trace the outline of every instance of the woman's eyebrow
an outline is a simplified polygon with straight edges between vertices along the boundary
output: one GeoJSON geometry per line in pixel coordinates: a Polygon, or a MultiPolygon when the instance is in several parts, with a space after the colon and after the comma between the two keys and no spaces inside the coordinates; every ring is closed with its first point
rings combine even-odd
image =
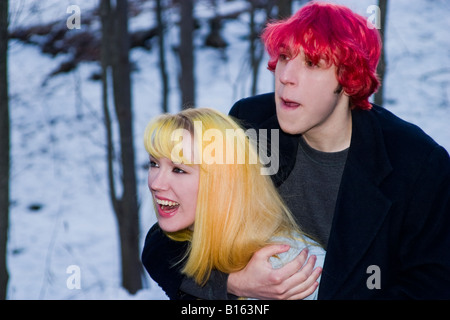
{"type": "Polygon", "coordinates": [[[178,162],[171,160],[173,161],[171,161],[174,166],[180,166],[180,165],[189,167],[193,164],[189,163],[186,163],[182,161],[178,162]]]}

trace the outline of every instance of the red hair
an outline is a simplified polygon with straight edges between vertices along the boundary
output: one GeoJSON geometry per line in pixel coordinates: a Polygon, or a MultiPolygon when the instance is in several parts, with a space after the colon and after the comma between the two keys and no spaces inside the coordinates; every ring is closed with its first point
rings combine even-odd
{"type": "Polygon", "coordinates": [[[323,58],[328,65],[334,64],[337,70],[336,74],[338,82],[350,99],[350,107],[367,110],[371,108],[368,98],[377,90],[380,84],[376,73],[376,69],[381,51],[381,41],[377,28],[368,26],[366,18],[353,12],[348,7],[326,3],[311,2],[288,19],[268,24],[262,35],[263,42],[270,56],[267,69],[274,71],[280,54],[280,49],[287,50],[291,56],[296,56],[302,49],[306,58],[316,64],[323,58]]]}

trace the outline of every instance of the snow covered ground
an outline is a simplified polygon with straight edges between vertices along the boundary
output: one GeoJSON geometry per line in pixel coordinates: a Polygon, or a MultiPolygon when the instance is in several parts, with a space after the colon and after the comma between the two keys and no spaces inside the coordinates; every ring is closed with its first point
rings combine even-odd
{"type": "MultiPolygon", "coordinates": [[[[38,48],[11,40],[9,58],[12,134],[11,206],[8,251],[8,266],[10,275],[8,299],[166,299],[165,293],[145,274],[145,288],[132,296],[121,288],[119,251],[116,221],[108,198],[105,159],[105,136],[102,120],[100,84],[87,78],[100,67],[92,63],[84,63],[75,72],[45,79],[65,57],[52,58],[41,54],[38,48]],[[73,289],[68,281],[72,275],[71,266],[76,266],[80,272],[81,287],[73,289]]],[[[450,43],[448,32],[450,28],[450,3],[445,0],[396,0],[389,3],[386,45],[388,64],[385,86],[385,107],[407,120],[418,125],[448,150],[450,149],[450,43]]],[[[235,100],[250,95],[250,83],[248,59],[246,55],[248,44],[241,39],[247,34],[247,18],[243,16],[238,20],[226,23],[223,35],[230,45],[223,51],[203,47],[201,41],[197,42],[196,61],[197,85],[197,105],[211,107],[227,112],[235,100]]],[[[142,244],[147,231],[155,221],[146,182],[146,171],[143,167],[147,159],[142,143],[142,134],[147,121],[160,111],[160,86],[156,50],[149,51],[134,49],[130,56],[138,68],[132,75],[136,161],[139,184],[141,234],[142,244]]],[[[68,5],[78,4],[82,12],[97,4],[97,1],[66,1],[46,0],[39,1],[11,0],[11,27],[50,21],[58,16],[64,22],[70,14],[65,13],[68,5]]],[[[169,68],[171,72],[171,111],[179,110],[176,76],[177,62],[172,53],[169,58],[169,68]]],[[[366,10],[375,0],[342,0],[337,2],[347,5],[362,15],[369,16],[366,10]]],[[[263,62],[258,92],[272,92],[273,78],[263,62]]],[[[130,29],[153,25],[153,15],[149,12],[130,21],[130,29]]],[[[212,16],[212,9],[203,1],[196,8],[196,16],[212,16]]],[[[226,12],[245,5],[239,1],[227,3],[220,1],[220,12],[226,12]]],[[[203,34],[207,31],[203,26],[197,33],[203,34]]]]}

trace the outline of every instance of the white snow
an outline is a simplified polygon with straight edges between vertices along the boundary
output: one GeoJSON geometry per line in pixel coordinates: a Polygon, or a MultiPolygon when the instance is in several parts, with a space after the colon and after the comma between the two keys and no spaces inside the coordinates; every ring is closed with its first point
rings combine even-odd
{"type": "MultiPolygon", "coordinates": [[[[108,197],[105,157],[105,134],[102,119],[100,83],[88,80],[91,73],[100,67],[93,63],[83,63],[75,72],[45,79],[66,57],[60,56],[53,58],[41,54],[38,48],[12,40],[10,44],[9,59],[12,135],[11,203],[8,254],[9,283],[8,299],[168,299],[161,290],[145,273],[144,278],[145,288],[132,296],[121,287],[118,236],[116,221],[108,197]],[[80,289],[70,289],[70,266],[79,266],[81,285],[80,289]]],[[[443,0],[396,0],[389,3],[386,51],[388,66],[385,82],[385,107],[405,119],[418,125],[448,150],[450,150],[450,40],[447,33],[450,28],[450,2],[443,0]]],[[[250,95],[250,76],[247,52],[248,44],[243,40],[247,32],[247,20],[243,18],[226,24],[223,34],[229,45],[226,50],[220,51],[204,47],[198,39],[196,53],[197,105],[215,108],[227,113],[232,104],[238,99],[250,95]]],[[[136,48],[130,55],[138,69],[132,76],[133,86],[134,128],[139,197],[141,205],[140,216],[142,245],[147,231],[155,221],[147,187],[144,165],[148,160],[142,144],[143,130],[149,119],[160,112],[160,85],[156,44],[151,52],[136,48]]],[[[11,0],[11,27],[52,21],[57,17],[64,22],[69,15],[66,10],[70,4],[80,5],[81,14],[98,2],[49,0],[35,1],[11,0]]],[[[176,43],[177,31],[172,27],[170,41],[167,45],[171,84],[170,110],[179,111],[179,96],[177,90],[177,60],[170,47],[176,43]]],[[[272,91],[273,75],[265,69],[265,59],[260,70],[259,93],[272,91]]],[[[366,10],[374,1],[335,1],[347,5],[361,14],[367,16],[366,10]]],[[[130,21],[131,28],[153,27],[153,16],[146,12],[145,17],[130,21]]],[[[219,1],[219,12],[229,12],[246,5],[239,1],[229,2],[219,1]]],[[[204,17],[211,16],[213,12],[207,1],[200,1],[196,8],[196,15],[204,17]]],[[[196,34],[206,34],[205,25],[196,34]]],[[[172,11],[171,21],[177,20],[172,11]]]]}

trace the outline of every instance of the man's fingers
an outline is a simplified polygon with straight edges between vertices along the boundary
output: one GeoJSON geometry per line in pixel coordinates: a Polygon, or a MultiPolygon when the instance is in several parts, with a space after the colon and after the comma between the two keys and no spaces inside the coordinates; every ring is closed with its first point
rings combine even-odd
{"type": "Polygon", "coordinates": [[[308,260],[302,267],[301,269],[302,273],[303,273],[308,276],[311,274],[314,268],[315,264],[317,260],[317,258],[315,255],[311,255],[308,260]]]}
{"type": "Polygon", "coordinates": [[[319,284],[316,280],[307,290],[295,294],[290,296],[287,300],[299,300],[304,299],[310,295],[314,293],[314,291],[318,288],[319,284]]]}
{"type": "MultiPolygon", "coordinates": [[[[308,257],[308,250],[309,249],[305,248],[298,254],[296,258],[295,258],[291,261],[278,270],[282,270],[284,273],[292,275],[293,274],[299,271],[304,266],[305,262],[308,257]]],[[[312,266],[313,267],[315,263],[315,261],[315,259],[312,266]]],[[[310,256],[313,257],[315,258],[315,256],[310,256]]],[[[308,259],[311,260],[311,259],[312,258],[308,259]]]]}
{"type": "Polygon", "coordinates": [[[278,296],[279,299],[302,299],[312,294],[318,285],[317,281],[322,271],[322,268],[318,267],[314,269],[317,258],[315,255],[310,256],[307,262],[305,263],[307,257],[308,251],[304,250],[293,260],[280,269],[277,269],[272,273],[270,281],[274,284],[274,290],[278,296]]]}
{"type": "MultiPolygon", "coordinates": [[[[305,247],[297,256],[297,257],[279,269],[275,269],[270,273],[269,278],[269,282],[275,285],[281,284],[282,282],[287,281],[287,284],[292,283],[292,281],[288,281],[291,277],[299,271],[305,263],[308,256],[308,251],[305,247]]],[[[309,276],[311,272],[307,273],[309,269],[305,270],[307,271],[301,272],[305,274],[304,279],[305,279],[309,276]]],[[[314,266],[315,260],[313,261],[312,267],[314,266]]],[[[290,286],[285,284],[286,288],[290,286]]]]}
{"type": "Polygon", "coordinates": [[[322,268],[320,267],[316,267],[306,281],[305,281],[294,290],[292,291],[291,296],[289,299],[303,299],[310,295],[316,290],[319,285],[318,279],[320,276],[322,272],[322,268]]]}
{"type": "Polygon", "coordinates": [[[270,257],[274,256],[274,255],[282,253],[288,251],[290,247],[289,245],[278,245],[274,244],[276,245],[269,245],[265,247],[262,248],[255,253],[255,256],[261,259],[266,260],[268,261],[270,257]]]}

